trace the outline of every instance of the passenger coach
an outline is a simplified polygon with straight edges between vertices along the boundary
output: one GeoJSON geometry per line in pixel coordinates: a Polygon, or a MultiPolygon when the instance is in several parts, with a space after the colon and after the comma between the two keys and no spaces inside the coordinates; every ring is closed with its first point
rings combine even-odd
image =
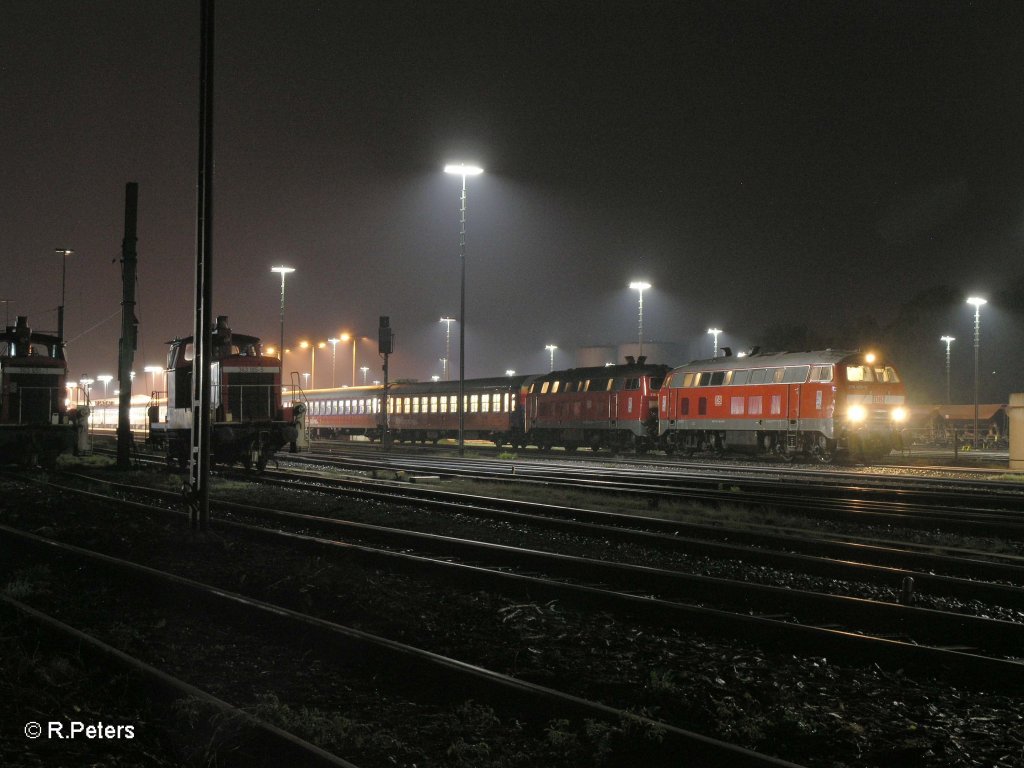
{"type": "Polygon", "coordinates": [[[828,350],[812,352],[722,357],[698,361],[673,369],[666,379],[659,398],[660,443],[667,452],[730,451],[777,454],[788,457],[803,453],[827,462],[840,453],[870,462],[888,454],[899,443],[899,431],[907,416],[904,387],[894,367],[870,353],[828,350]]]}

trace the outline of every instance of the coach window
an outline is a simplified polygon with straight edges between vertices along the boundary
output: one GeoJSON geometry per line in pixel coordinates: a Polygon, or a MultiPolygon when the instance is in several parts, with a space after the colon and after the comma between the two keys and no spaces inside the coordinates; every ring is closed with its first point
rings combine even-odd
{"type": "Polygon", "coordinates": [[[456,413],[458,409],[458,400],[457,396],[452,395],[450,397],[450,401],[449,412],[456,413]]]}
{"type": "Polygon", "coordinates": [[[615,383],[615,379],[609,378],[606,383],[605,387],[605,391],[613,391],[615,383]]]}
{"type": "Polygon", "coordinates": [[[773,369],[769,369],[769,374],[766,380],[769,383],[782,383],[786,369],[782,367],[777,367],[773,369]]]}
{"type": "Polygon", "coordinates": [[[781,395],[771,395],[771,415],[781,415],[781,395]]]}
{"type": "Polygon", "coordinates": [[[707,397],[700,397],[698,403],[698,415],[707,415],[707,397]]]}
{"type": "Polygon", "coordinates": [[[438,399],[436,396],[432,396],[429,401],[430,413],[438,413],[438,399]]]}
{"type": "Polygon", "coordinates": [[[402,398],[403,404],[403,409],[405,413],[412,413],[412,407],[411,402],[413,398],[406,397],[402,398]]]}
{"type": "Polygon", "coordinates": [[[417,414],[420,412],[420,398],[416,397],[412,397],[412,413],[417,414]]]}
{"type": "Polygon", "coordinates": [[[448,397],[441,397],[439,405],[441,413],[448,413],[448,397]]]}
{"type": "Polygon", "coordinates": [[[832,367],[829,365],[816,365],[811,368],[811,373],[810,380],[813,382],[830,382],[832,379],[832,367]]]}
{"type": "Polygon", "coordinates": [[[809,366],[792,366],[784,369],[783,383],[803,383],[807,381],[809,370],[809,366]]]}
{"type": "Polygon", "coordinates": [[[470,396],[469,409],[469,413],[475,413],[479,412],[479,395],[475,394],[470,396]]]}
{"type": "Polygon", "coordinates": [[[733,415],[744,415],[744,399],[742,396],[730,397],[730,413],[733,415]]]}
{"type": "Polygon", "coordinates": [[[358,407],[358,414],[365,414],[365,401],[362,399],[358,399],[356,403],[358,407]]]}
{"type": "Polygon", "coordinates": [[[748,398],[748,404],[747,411],[749,415],[761,415],[763,412],[763,396],[752,396],[748,398]]]}
{"type": "Polygon", "coordinates": [[[489,395],[485,394],[480,398],[481,412],[486,413],[490,413],[490,399],[489,395]]]}
{"type": "MultiPolygon", "coordinates": [[[[500,393],[494,393],[492,396],[492,412],[501,412],[502,397],[500,393]]],[[[507,393],[505,396],[506,406],[507,404],[507,393]]]]}
{"type": "Polygon", "coordinates": [[[547,394],[550,384],[551,383],[546,381],[541,383],[541,394],[547,394]]]}
{"type": "Polygon", "coordinates": [[[556,381],[552,383],[551,388],[550,390],[552,394],[560,392],[559,391],[559,390],[561,382],[557,381],[556,381]]]}

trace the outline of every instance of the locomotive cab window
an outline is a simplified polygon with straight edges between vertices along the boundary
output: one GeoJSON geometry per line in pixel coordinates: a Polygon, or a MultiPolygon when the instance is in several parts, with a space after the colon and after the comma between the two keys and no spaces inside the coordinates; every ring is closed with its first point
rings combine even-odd
{"type": "Polygon", "coordinates": [[[848,365],[846,368],[846,377],[848,382],[855,383],[862,382],[869,383],[874,382],[874,373],[870,367],[862,365],[848,365]]]}
{"type": "Polygon", "coordinates": [[[610,378],[611,379],[608,379],[606,384],[605,391],[613,391],[615,383],[615,380],[610,378]]]}
{"type": "Polygon", "coordinates": [[[731,384],[735,386],[745,385],[749,382],[750,374],[750,370],[739,370],[733,372],[731,384]]]}
{"type": "Polygon", "coordinates": [[[550,390],[552,394],[560,392],[559,391],[559,389],[561,382],[557,381],[554,381],[551,386],[551,390],[550,390]]]}
{"type": "Polygon", "coordinates": [[[817,365],[812,367],[810,380],[814,382],[828,382],[832,381],[832,366],[828,365],[817,365]]]}
{"type": "Polygon", "coordinates": [[[650,392],[659,391],[662,387],[664,382],[664,378],[660,377],[652,377],[650,381],[650,392]]]}
{"type": "Polygon", "coordinates": [[[628,391],[629,390],[636,390],[640,388],[640,380],[637,376],[636,378],[630,378],[625,380],[625,384],[624,389],[628,391]]]}
{"type": "Polygon", "coordinates": [[[725,384],[725,379],[726,371],[717,371],[710,374],[710,386],[719,386],[725,384]]]}
{"type": "Polygon", "coordinates": [[[874,369],[876,378],[877,381],[883,383],[899,383],[899,378],[894,369],[888,365],[884,367],[878,367],[874,369]]]}
{"type": "Polygon", "coordinates": [[[750,371],[749,384],[761,384],[765,383],[767,371],[767,369],[755,369],[750,371]]]}
{"type": "Polygon", "coordinates": [[[697,375],[697,379],[694,385],[699,387],[710,386],[712,374],[709,372],[703,372],[697,375]]]}

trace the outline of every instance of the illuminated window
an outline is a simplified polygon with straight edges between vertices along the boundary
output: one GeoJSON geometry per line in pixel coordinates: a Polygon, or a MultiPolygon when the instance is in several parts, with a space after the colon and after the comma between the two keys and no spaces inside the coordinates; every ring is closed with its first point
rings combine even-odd
{"type": "Polygon", "coordinates": [[[749,415],[761,415],[763,412],[763,396],[752,396],[748,398],[748,404],[747,411],[749,415]]]}
{"type": "Polygon", "coordinates": [[[580,383],[580,390],[585,392],[590,390],[591,380],[586,380],[580,383]]]}
{"type": "Polygon", "coordinates": [[[863,382],[870,383],[874,381],[874,374],[870,367],[859,365],[851,365],[846,367],[846,373],[847,381],[852,383],[863,382]]]}
{"type": "Polygon", "coordinates": [[[684,388],[688,388],[694,386],[694,381],[696,374],[689,372],[684,375],[680,386],[684,388]]]}
{"type": "Polygon", "coordinates": [[[417,414],[420,412],[420,398],[416,397],[412,397],[412,413],[417,414]]]}
{"type": "Polygon", "coordinates": [[[549,388],[550,382],[544,381],[546,382],[542,382],[541,389],[541,394],[547,394],[549,388]]]}
{"type": "Polygon", "coordinates": [[[744,415],[744,398],[740,396],[730,398],[730,413],[733,415],[744,415]]]}
{"type": "Polygon", "coordinates": [[[440,413],[448,413],[448,397],[441,397],[439,405],[440,405],[440,413]]]}
{"type": "MultiPolygon", "coordinates": [[[[497,412],[501,411],[501,393],[496,393],[492,395],[492,411],[497,412]]],[[[505,397],[507,404],[507,393],[505,397]]]]}
{"type": "Polygon", "coordinates": [[[430,413],[438,413],[438,399],[435,395],[430,398],[430,413]]]}
{"type": "Polygon", "coordinates": [[[813,382],[828,382],[832,381],[832,366],[828,365],[818,365],[812,367],[810,379],[813,382]]]}
{"type": "Polygon", "coordinates": [[[606,391],[613,391],[615,384],[615,380],[613,379],[607,379],[606,391]]]}
{"type": "Polygon", "coordinates": [[[559,392],[559,389],[561,382],[557,381],[552,383],[550,391],[554,394],[559,392]]]}
{"type": "Polygon", "coordinates": [[[490,397],[485,394],[481,398],[481,412],[486,413],[490,413],[490,397]]]}
{"type": "Polygon", "coordinates": [[[458,409],[458,401],[457,396],[453,395],[449,397],[450,401],[450,405],[449,409],[451,413],[456,413],[458,409]]]}
{"type": "Polygon", "coordinates": [[[479,395],[474,394],[469,397],[469,413],[477,413],[479,410],[479,395]]]}

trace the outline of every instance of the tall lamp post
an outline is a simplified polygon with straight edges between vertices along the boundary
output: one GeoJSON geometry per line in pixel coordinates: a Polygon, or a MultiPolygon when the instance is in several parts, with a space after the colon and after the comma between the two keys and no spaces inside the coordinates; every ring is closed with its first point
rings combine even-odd
{"type": "Polygon", "coordinates": [[[549,353],[549,372],[553,372],[554,362],[554,352],[558,349],[557,345],[549,344],[544,347],[549,353]]]}
{"type": "Polygon", "coordinates": [[[446,324],[446,353],[443,359],[443,373],[446,381],[450,380],[450,371],[449,367],[450,355],[450,329],[451,323],[455,322],[455,318],[446,317],[442,317],[439,322],[446,324]]]}
{"type": "Polygon", "coordinates": [[[367,374],[369,369],[367,366],[363,366],[359,369],[362,373],[362,384],[365,386],[367,382],[367,374]]]}
{"type": "Polygon", "coordinates": [[[163,367],[156,365],[149,365],[144,367],[144,372],[149,373],[150,375],[151,388],[151,392],[155,391],[155,375],[163,371],[163,367]]]}
{"type": "Polygon", "coordinates": [[[113,376],[109,374],[101,374],[96,377],[104,386],[104,399],[108,398],[107,397],[107,389],[109,382],[113,380],[113,376]]]}
{"type": "Polygon", "coordinates": [[[956,338],[945,334],[939,339],[944,342],[946,346],[945,355],[946,393],[946,403],[951,404],[951,388],[950,383],[951,375],[951,344],[956,338]]]}
{"type": "Polygon", "coordinates": [[[713,358],[717,358],[718,348],[718,336],[723,332],[721,329],[713,328],[708,329],[708,334],[713,335],[713,358]]]}
{"type": "Polygon", "coordinates": [[[974,425],[973,448],[977,450],[978,444],[979,402],[979,379],[980,357],[980,310],[981,306],[987,303],[986,299],[978,297],[969,297],[966,302],[975,307],[974,328],[974,425]]]}
{"type": "Polygon", "coordinates": [[[56,248],[54,252],[62,256],[61,302],[58,308],[58,315],[57,320],[58,326],[57,333],[60,345],[63,347],[64,341],[64,320],[65,298],[66,274],[66,258],[74,253],[73,249],[60,248],[56,248]]]}
{"type": "Polygon", "coordinates": [[[276,266],[271,268],[271,272],[280,273],[281,277],[280,308],[280,353],[282,365],[282,379],[283,377],[284,358],[285,310],[285,283],[286,275],[295,271],[295,269],[287,266],[276,266]]]}
{"type": "Polygon", "coordinates": [[[341,333],[340,340],[344,342],[352,341],[352,387],[356,386],[356,355],[358,336],[355,334],[341,333]]]}
{"type": "Polygon", "coordinates": [[[629,288],[639,292],[638,330],[639,351],[638,355],[643,355],[643,291],[652,288],[650,283],[642,281],[634,281],[629,284],[629,288]]]}
{"type": "Polygon", "coordinates": [[[336,348],[341,339],[332,337],[327,340],[332,346],[332,388],[336,388],[336,378],[335,374],[336,368],[336,348]]]}
{"type": "Polygon", "coordinates": [[[477,166],[462,164],[449,164],[444,167],[445,173],[461,176],[462,182],[461,188],[460,227],[460,289],[459,344],[460,358],[458,408],[458,447],[460,456],[464,456],[464,430],[465,408],[464,398],[465,380],[465,304],[466,262],[465,258],[466,246],[466,176],[474,176],[483,173],[483,169],[477,166]]]}

